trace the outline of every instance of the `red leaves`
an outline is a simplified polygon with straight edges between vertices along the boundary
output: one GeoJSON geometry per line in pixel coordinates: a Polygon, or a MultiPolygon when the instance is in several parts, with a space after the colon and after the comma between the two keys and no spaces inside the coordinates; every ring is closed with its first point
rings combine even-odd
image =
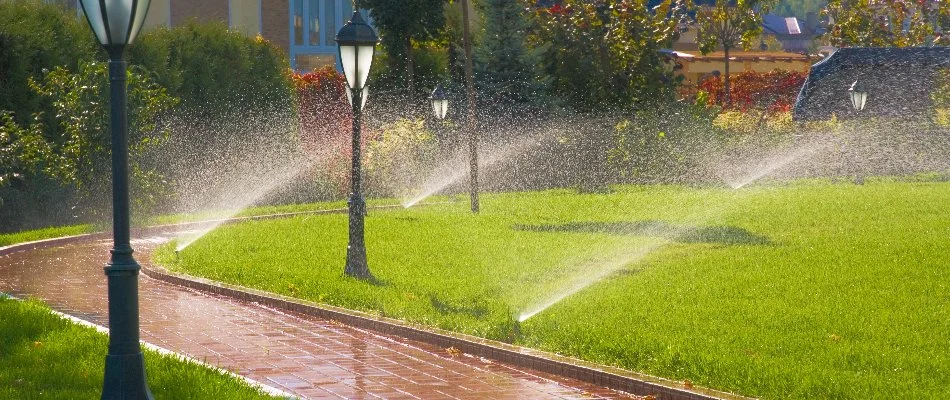
{"type": "MultiPolygon", "coordinates": [[[[768,73],[746,72],[732,75],[730,80],[732,103],[730,108],[745,111],[749,109],[760,109],[775,112],[783,112],[790,111],[805,80],[808,73],[776,70],[768,73]]],[[[700,83],[697,88],[710,94],[709,99],[709,105],[718,105],[723,106],[724,97],[724,83],[722,77],[710,77],[700,83]]]]}
{"type": "Polygon", "coordinates": [[[340,191],[347,184],[346,165],[350,155],[352,121],[351,110],[346,94],[345,78],[331,65],[318,70],[303,74],[293,73],[292,79],[297,95],[299,132],[299,142],[305,152],[310,156],[317,166],[331,172],[331,179],[340,191]]]}

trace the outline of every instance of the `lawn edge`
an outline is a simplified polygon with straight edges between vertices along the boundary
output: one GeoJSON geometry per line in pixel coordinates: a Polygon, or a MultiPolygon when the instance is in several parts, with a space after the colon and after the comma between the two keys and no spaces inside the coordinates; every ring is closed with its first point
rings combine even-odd
{"type": "Polygon", "coordinates": [[[358,328],[426,343],[447,349],[452,348],[467,354],[574,379],[620,391],[643,396],[652,395],[661,400],[706,400],[721,399],[728,400],[751,399],[739,395],[691,385],[687,387],[684,383],[564,356],[454,332],[411,324],[401,320],[378,316],[358,311],[316,303],[240,286],[172,272],[160,266],[145,261],[142,265],[142,273],[152,279],[242,301],[256,303],[272,308],[338,322],[358,328]]]}

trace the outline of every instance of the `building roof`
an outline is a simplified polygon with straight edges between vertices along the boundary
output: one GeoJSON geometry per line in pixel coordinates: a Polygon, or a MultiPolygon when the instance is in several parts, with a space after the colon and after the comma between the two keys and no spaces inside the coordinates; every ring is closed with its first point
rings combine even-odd
{"type": "MultiPolygon", "coordinates": [[[[812,60],[821,58],[820,56],[778,51],[759,51],[751,52],[735,51],[730,54],[730,61],[801,61],[812,60]]],[[[658,52],[667,57],[682,59],[688,61],[725,61],[725,54],[721,51],[712,52],[704,55],[698,52],[678,51],[670,49],[662,49],[658,52]]]]}
{"type": "Polygon", "coordinates": [[[905,118],[920,118],[929,116],[933,111],[931,95],[936,86],[938,73],[943,69],[950,68],[950,47],[916,47],[912,48],[844,48],[838,50],[824,60],[813,65],[797,99],[793,115],[795,120],[827,120],[833,115],[843,119],[873,116],[883,116],[905,118]],[[868,99],[864,110],[856,112],[851,105],[848,90],[855,81],[861,82],[868,90],[868,99]]]}

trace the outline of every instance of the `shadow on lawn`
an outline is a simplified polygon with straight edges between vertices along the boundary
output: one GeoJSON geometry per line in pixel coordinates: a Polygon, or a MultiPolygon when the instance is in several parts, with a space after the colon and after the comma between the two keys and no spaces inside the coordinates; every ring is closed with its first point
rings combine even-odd
{"type": "Polygon", "coordinates": [[[540,232],[579,232],[604,233],[618,235],[643,236],[661,237],[675,242],[688,243],[743,244],[765,245],[772,243],[768,237],[755,234],[741,228],[730,226],[683,226],[673,225],[663,221],[651,220],[644,220],[640,221],[602,222],[579,222],[563,224],[517,225],[511,227],[516,230],[540,232]]]}

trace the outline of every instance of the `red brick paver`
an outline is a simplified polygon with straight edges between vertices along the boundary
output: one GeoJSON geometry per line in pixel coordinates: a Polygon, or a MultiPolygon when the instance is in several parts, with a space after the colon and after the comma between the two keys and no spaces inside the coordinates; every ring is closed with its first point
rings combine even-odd
{"type": "MultiPolygon", "coordinates": [[[[260,382],[306,398],[409,398],[432,399],[627,398],[632,396],[576,380],[465,355],[453,356],[443,349],[425,343],[380,334],[306,316],[293,314],[231,299],[193,291],[140,276],[141,337],[145,341],[226,369],[260,382]]],[[[106,280],[102,268],[108,258],[109,240],[96,240],[82,243],[24,251],[0,256],[0,292],[40,298],[57,310],[100,325],[107,325],[106,280]]],[[[140,261],[148,260],[148,252],[168,238],[156,236],[132,241],[140,261]]]]}

